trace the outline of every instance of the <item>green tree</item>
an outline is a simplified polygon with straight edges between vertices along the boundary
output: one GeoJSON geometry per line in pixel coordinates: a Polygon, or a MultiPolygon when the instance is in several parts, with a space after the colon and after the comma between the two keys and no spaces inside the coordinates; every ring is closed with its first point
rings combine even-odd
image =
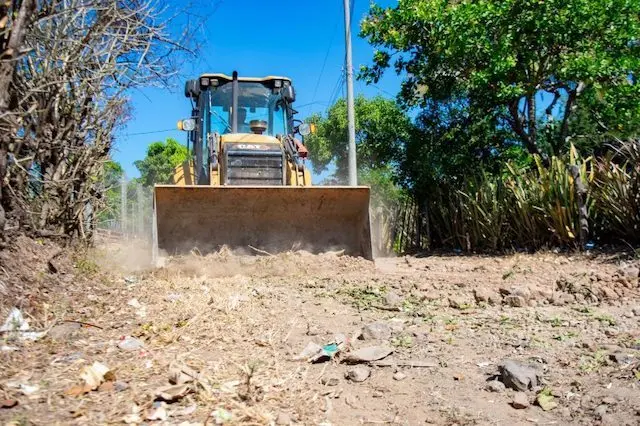
{"type": "Polygon", "coordinates": [[[368,81],[377,81],[386,69],[393,66],[397,73],[405,75],[400,96],[403,105],[424,107],[429,100],[444,101],[466,98],[470,107],[480,115],[492,115],[499,119],[501,127],[510,130],[531,154],[556,154],[566,151],[571,136],[575,136],[572,117],[581,108],[589,108],[591,119],[602,128],[631,133],[638,130],[618,126],[621,117],[625,117],[626,123],[639,123],[640,111],[638,103],[640,88],[635,79],[640,72],[640,2],[634,0],[401,0],[395,8],[384,9],[374,5],[361,25],[361,33],[373,45],[382,49],[375,52],[372,66],[362,68],[361,77],[368,81]]]}
{"type": "MultiPolygon", "coordinates": [[[[354,101],[355,107],[356,142],[359,169],[370,169],[382,167],[397,160],[402,149],[409,136],[412,125],[408,117],[393,100],[380,97],[368,99],[359,95],[354,101]]],[[[334,163],[336,167],[336,177],[340,180],[344,180],[348,173],[348,146],[346,101],[342,98],[330,107],[326,117],[318,115],[311,116],[307,121],[315,123],[317,127],[316,133],[307,137],[305,143],[309,149],[312,163],[316,174],[326,170],[330,163],[334,163]]]]}
{"type": "Polygon", "coordinates": [[[188,156],[187,148],[172,138],[167,138],[165,142],[152,142],[147,149],[146,157],[142,160],[135,161],[134,164],[141,174],[140,181],[146,186],[152,186],[155,184],[164,184],[171,183],[175,167],[185,161],[188,156]]]}
{"type": "Polygon", "coordinates": [[[124,175],[124,170],[118,162],[109,160],[104,163],[102,171],[102,189],[103,198],[99,206],[97,217],[98,222],[104,225],[106,222],[117,219],[119,216],[121,186],[121,181],[124,175]]]}

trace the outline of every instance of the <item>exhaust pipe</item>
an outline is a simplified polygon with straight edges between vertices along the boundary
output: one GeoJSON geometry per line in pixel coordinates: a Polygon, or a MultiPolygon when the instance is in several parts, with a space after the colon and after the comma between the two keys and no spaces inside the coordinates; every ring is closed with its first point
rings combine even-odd
{"type": "Polygon", "coordinates": [[[232,133],[237,133],[238,129],[237,115],[238,105],[239,90],[238,77],[238,72],[234,71],[232,75],[232,133]]]}

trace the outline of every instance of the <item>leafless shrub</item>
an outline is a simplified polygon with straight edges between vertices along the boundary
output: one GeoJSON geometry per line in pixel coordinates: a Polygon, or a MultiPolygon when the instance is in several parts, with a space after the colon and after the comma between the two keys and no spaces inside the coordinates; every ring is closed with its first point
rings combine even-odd
{"type": "Polygon", "coordinates": [[[91,221],[91,212],[99,207],[102,193],[99,183],[103,163],[107,160],[114,140],[114,130],[125,122],[129,115],[128,93],[135,88],[151,85],[167,84],[176,72],[176,60],[195,43],[189,28],[175,39],[169,33],[167,23],[176,16],[162,0],[78,0],[10,1],[0,0],[0,145],[0,229],[19,229],[86,238],[91,234],[86,227],[91,221]]]}

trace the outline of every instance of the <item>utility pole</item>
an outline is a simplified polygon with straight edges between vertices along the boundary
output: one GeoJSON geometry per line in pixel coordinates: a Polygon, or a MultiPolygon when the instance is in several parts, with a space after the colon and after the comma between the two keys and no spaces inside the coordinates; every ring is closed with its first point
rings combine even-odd
{"type": "Polygon", "coordinates": [[[351,14],[349,0],[344,0],[345,33],[346,59],[347,102],[348,124],[348,159],[349,181],[349,186],[357,186],[357,168],[356,155],[355,132],[355,120],[354,101],[353,78],[352,54],[351,39],[351,14]]]}

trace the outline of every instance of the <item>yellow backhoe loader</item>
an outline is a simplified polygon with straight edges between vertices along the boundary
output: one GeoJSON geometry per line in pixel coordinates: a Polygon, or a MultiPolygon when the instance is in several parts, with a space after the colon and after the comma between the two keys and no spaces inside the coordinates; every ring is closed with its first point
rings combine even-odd
{"type": "Polygon", "coordinates": [[[221,74],[205,74],[185,84],[185,96],[192,100],[192,116],[178,123],[178,128],[188,132],[189,160],[176,168],[172,185],[156,185],[154,190],[153,257],[181,254],[196,249],[202,253],[218,250],[224,246],[247,253],[277,253],[293,250],[304,250],[314,253],[344,249],[345,254],[372,259],[369,212],[369,187],[312,186],[309,168],[305,163],[307,151],[303,143],[296,135],[306,136],[313,130],[310,125],[294,119],[295,92],[290,79],[284,77],[242,78],[235,71],[232,76],[221,74]]]}

